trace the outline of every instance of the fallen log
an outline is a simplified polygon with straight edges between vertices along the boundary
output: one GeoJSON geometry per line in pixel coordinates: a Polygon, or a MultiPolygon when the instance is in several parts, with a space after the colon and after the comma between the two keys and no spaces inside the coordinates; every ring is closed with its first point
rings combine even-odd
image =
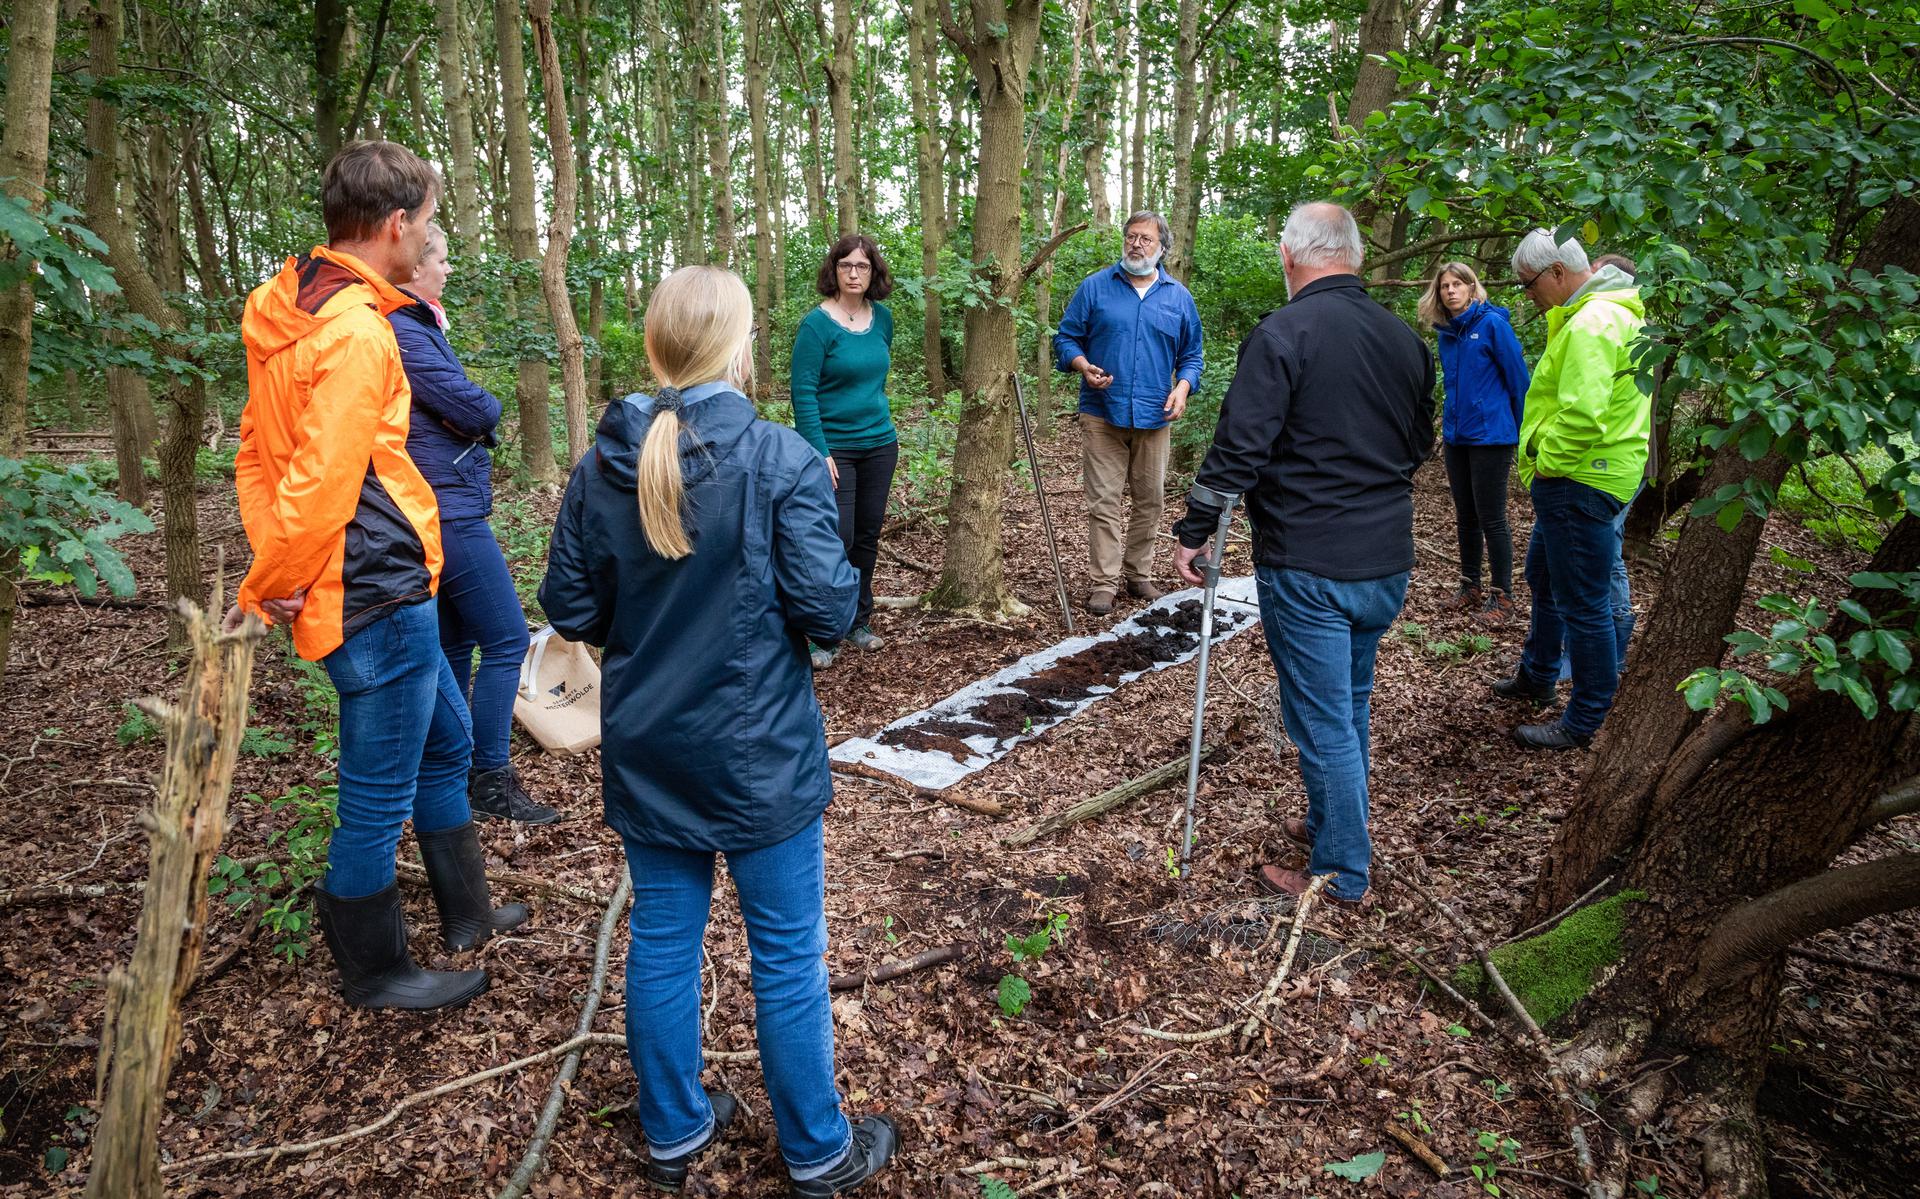
{"type": "Polygon", "coordinates": [[[956,943],[927,950],[910,958],[894,960],[863,971],[845,973],[831,976],[829,982],[830,990],[838,991],[857,989],[869,984],[883,983],[906,974],[930,967],[958,960],[964,953],[964,946],[956,943]]]}
{"type": "Polygon", "coordinates": [[[908,793],[916,798],[936,800],[982,815],[996,817],[1005,816],[1006,808],[997,801],[971,797],[944,790],[936,790],[911,784],[879,769],[862,763],[836,761],[830,763],[831,770],[835,773],[875,783],[908,793]]]}
{"type": "MultiPolygon", "coordinates": [[[[1188,767],[1188,759],[1184,755],[1136,777],[1003,838],[1003,843],[1009,846],[1025,845],[1097,816],[1182,780],[1188,767]]],[[[1238,721],[1221,741],[1203,747],[1200,756],[1203,763],[1240,737],[1240,726],[1238,721]]]]}

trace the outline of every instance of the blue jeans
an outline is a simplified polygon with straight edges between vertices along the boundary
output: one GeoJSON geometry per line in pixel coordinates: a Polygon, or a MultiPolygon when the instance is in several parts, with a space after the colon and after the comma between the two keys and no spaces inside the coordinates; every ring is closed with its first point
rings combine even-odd
{"type": "MultiPolygon", "coordinates": [[[[1627,662],[1627,653],[1637,619],[1632,604],[1630,578],[1623,554],[1616,556],[1612,565],[1609,590],[1609,604],[1614,624],[1619,671],[1624,672],[1627,662]]],[[[1623,538],[1625,524],[1632,506],[1631,500],[1614,520],[1614,533],[1623,538]]],[[[1572,678],[1571,658],[1563,649],[1558,678],[1565,681],[1572,678]]]]}
{"type": "Polygon", "coordinates": [[[530,638],[523,609],[502,552],[487,520],[477,518],[442,521],[442,542],[445,556],[439,592],[440,639],[460,694],[468,697],[473,736],[473,767],[487,771],[507,766],[514,695],[530,638]],[[473,651],[478,647],[481,657],[477,671],[473,666],[473,651]]]}
{"type": "Polygon", "coordinates": [[[435,604],[424,601],[402,607],[354,633],[322,661],[340,696],[340,753],[338,765],[338,826],[331,839],[323,890],[342,899],[363,897],[383,890],[395,879],[395,853],[406,821],[411,816],[416,832],[454,828],[472,819],[466,795],[472,743],[467,709],[440,647],[435,604]]]}
{"type": "Polygon", "coordinates": [[[1301,774],[1308,793],[1307,830],[1313,845],[1308,867],[1312,874],[1333,874],[1330,891],[1342,899],[1359,899],[1368,888],[1371,851],[1369,836],[1370,700],[1378,641],[1402,610],[1409,578],[1407,572],[1370,580],[1340,581],[1301,571],[1260,566],[1256,573],[1263,628],[1278,680],[1284,728],[1299,750],[1301,774]]]}
{"type": "MultiPolygon", "coordinates": [[[[783,843],[725,854],[744,918],[750,952],[757,1043],[782,1155],[793,1179],[818,1177],[841,1159],[852,1141],[834,1081],[834,1042],[825,954],[823,823],[818,818],[783,843]]],[[[630,1060],[639,1083],[638,1114],[654,1158],[677,1157],[699,1144],[712,1127],[713,1112],[702,1086],[701,949],[711,904],[714,854],[624,840],[633,890],[627,972],[626,1030],[630,1060]]]]}
{"type": "Polygon", "coordinates": [[[1601,726],[1617,692],[1620,648],[1611,601],[1613,571],[1621,559],[1621,534],[1615,522],[1626,505],[1601,490],[1569,479],[1536,477],[1531,487],[1536,519],[1524,569],[1532,597],[1531,620],[1519,670],[1534,684],[1550,688],[1557,678],[1562,644],[1572,664],[1573,691],[1560,720],[1576,736],[1591,737],[1601,726]]]}

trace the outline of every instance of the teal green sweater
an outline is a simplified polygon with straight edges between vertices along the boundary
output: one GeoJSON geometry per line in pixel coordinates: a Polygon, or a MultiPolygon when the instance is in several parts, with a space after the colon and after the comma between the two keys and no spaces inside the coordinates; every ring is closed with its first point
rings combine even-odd
{"type": "Polygon", "coordinates": [[[807,314],[797,330],[791,361],[791,388],[795,429],[824,456],[834,449],[853,451],[877,448],[898,439],[885,390],[894,328],[890,310],[875,302],[871,325],[865,333],[851,333],[818,307],[807,314]]]}

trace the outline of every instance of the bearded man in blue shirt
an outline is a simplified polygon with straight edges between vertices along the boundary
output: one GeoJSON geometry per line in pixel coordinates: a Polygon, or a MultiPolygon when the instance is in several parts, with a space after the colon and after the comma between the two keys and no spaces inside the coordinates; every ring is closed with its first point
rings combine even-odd
{"type": "Polygon", "coordinates": [[[1191,292],[1159,266],[1172,241],[1167,222],[1155,212],[1142,211],[1127,219],[1121,260],[1083,280],[1066,307],[1054,339],[1058,369],[1081,375],[1079,405],[1088,514],[1091,586],[1085,605],[1096,616],[1110,613],[1123,583],[1129,593],[1149,602],[1164,594],[1153,580],[1154,540],[1162,519],[1171,422],[1183,415],[1190,394],[1198,388],[1203,359],[1201,322],[1191,292]],[[1129,496],[1133,507],[1123,525],[1122,516],[1129,496]]]}

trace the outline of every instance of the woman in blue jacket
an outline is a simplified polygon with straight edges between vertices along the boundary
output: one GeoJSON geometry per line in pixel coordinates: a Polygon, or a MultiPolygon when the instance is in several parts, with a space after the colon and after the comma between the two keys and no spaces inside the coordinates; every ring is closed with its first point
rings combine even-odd
{"type": "Polygon", "coordinates": [[[389,314],[413,396],[407,451],[431,486],[438,501],[444,559],[437,598],[441,641],[457,680],[468,699],[473,731],[473,761],[469,784],[469,802],[475,815],[543,825],[559,820],[559,812],[530,798],[508,756],[514,695],[529,639],[525,615],[502,553],[488,521],[492,506],[490,447],[501,415],[501,401],[467,377],[446,336],[447,318],[440,302],[450,270],[446,235],[439,225],[431,223],[423,258],[406,290],[417,302],[389,314]],[[476,647],[482,656],[477,671],[472,664],[476,647]]]}
{"type": "Polygon", "coordinates": [[[1507,513],[1507,492],[1530,374],[1507,308],[1490,304],[1475,271],[1463,262],[1443,263],[1419,302],[1420,319],[1437,330],[1445,396],[1442,425],[1443,455],[1455,509],[1461,576],[1457,592],[1448,606],[1454,610],[1473,610],[1488,623],[1502,623],[1513,613],[1512,590],[1513,551],[1507,513]],[[1491,591],[1481,590],[1482,543],[1491,575],[1491,591]]]}
{"type": "Polygon", "coordinates": [[[750,399],[752,304],[743,282],[725,269],[681,268],[657,286],[645,316],[645,349],[659,394],[628,396],[607,408],[592,449],[572,473],[555,526],[539,601],[561,635],[604,648],[602,773],[605,819],[623,838],[633,889],[626,1000],[628,1049],[639,1087],[637,1110],[651,1152],[647,1181],[670,1192],[681,1190],[693,1158],[719,1138],[737,1111],[734,1098],[702,1089],[701,954],[717,853],[725,855],[748,935],[760,1058],[792,1195],[824,1199],[864,1181],[893,1155],[898,1132],[884,1115],[847,1122],[835,1087],[833,1035],[825,952],[823,812],[832,795],[822,716],[814,696],[807,644],[836,645],[855,622],[859,582],[844,553],[834,492],[825,460],[796,431],[758,419],[750,399]]]}

